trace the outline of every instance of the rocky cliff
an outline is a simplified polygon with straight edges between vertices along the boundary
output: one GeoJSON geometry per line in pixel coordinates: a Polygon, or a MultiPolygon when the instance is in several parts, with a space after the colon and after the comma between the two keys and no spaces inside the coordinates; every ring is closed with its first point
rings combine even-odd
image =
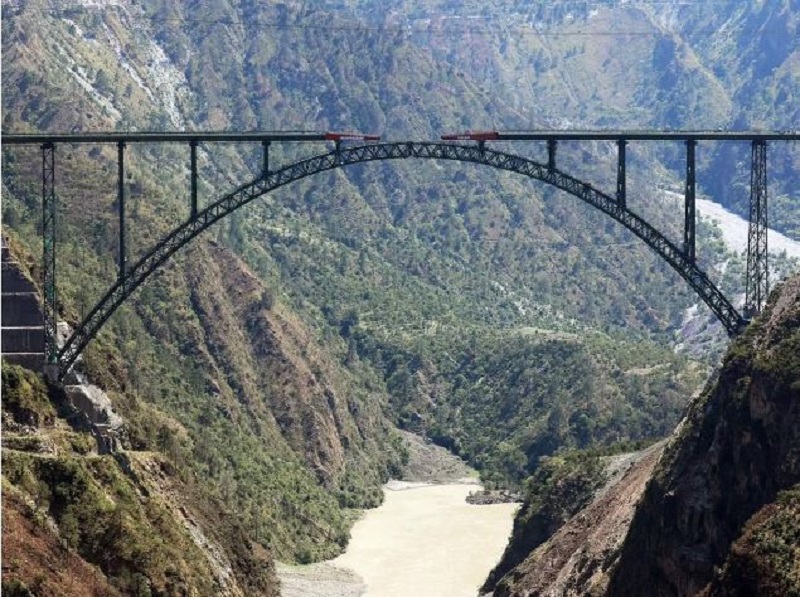
{"type": "MultiPolygon", "coordinates": [[[[729,574],[741,569],[742,553],[753,541],[753,527],[741,536],[748,519],[776,499],[780,491],[790,489],[800,481],[800,277],[790,279],[774,292],[766,310],[730,348],[714,384],[694,403],[651,480],[631,526],[609,588],[610,595],[692,595],[702,590],[713,579],[715,568],[723,565],[730,553],[729,574]]],[[[763,519],[796,507],[796,500],[764,510],[760,520],[751,522],[756,528],[765,526],[763,519]]],[[[767,568],[787,566],[797,568],[796,552],[787,562],[777,557],[761,564],[767,568]]],[[[798,578],[792,578],[769,594],[787,594],[788,589],[798,590],[798,578]]]]}
{"type": "Polygon", "coordinates": [[[542,483],[539,472],[531,479],[543,488],[534,488],[533,495],[542,494],[544,499],[527,499],[516,519],[513,534],[503,558],[487,580],[482,590],[496,597],[508,597],[524,595],[601,595],[607,583],[607,570],[615,560],[638,501],[663,449],[664,441],[642,451],[601,458],[574,455],[578,460],[567,470],[542,483]]]}
{"type": "MultiPolygon", "coordinates": [[[[653,451],[556,530],[545,527],[524,507],[519,515],[530,517],[515,524],[515,536],[504,559],[519,562],[511,571],[502,566],[486,584],[495,596],[566,595],[674,596],[695,595],[786,595],[800,592],[800,336],[800,277],[793,277],[774,291],[765,312],[731,345],[718,374],[694,402],[665,449],[653,451]],[[519,553],[528,544],[528,555],[519,553]]],[[[568,510],[572,502],[563,495],[562,506],[568,510]]]]}

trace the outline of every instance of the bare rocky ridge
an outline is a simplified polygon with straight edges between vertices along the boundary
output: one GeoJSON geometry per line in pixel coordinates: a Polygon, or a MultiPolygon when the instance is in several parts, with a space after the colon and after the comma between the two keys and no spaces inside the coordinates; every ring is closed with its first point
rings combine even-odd
{"type": "Polygon", "coordinates": [[[607,571],[613,562],[624,538],[638,500],[664,448],[664,441],[643,451],[608,457],[606,461],[607,482],[597,493],[593,501],[565,524],[548,540],[541,545],[510,573],[503,577],[492,594],[498,597],[541,595],[600,595],[608,582],[607,571]]]}
{"type": "Polygon", "coordinates": [[[609,588],[609,595],[692,595],[702,590],[712,579],[715,567],[721,566],[748,519],[763,506],[775,500],[777,493],[800,482],[800,342],[800,277],[794,277],[773,293],[766,311],[730,347],[717,380],[694,404],[654,475],[634,519],[609,588]]]}

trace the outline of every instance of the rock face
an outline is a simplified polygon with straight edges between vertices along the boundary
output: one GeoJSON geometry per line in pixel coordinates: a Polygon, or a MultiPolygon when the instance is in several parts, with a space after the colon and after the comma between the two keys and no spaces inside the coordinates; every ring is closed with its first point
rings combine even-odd
{"type": "Polygon", "coordinates": [[[601,595],[608,582],[607,571],[615,560],[638,501],[663,449],[662,442],[643,451],[609,458],[603,474],[608,476],[608,481],[595,495],[591,502],[559,528],[552,528],[558,521],[542,512],[524,522],[524,535],[515,531],[516,546],[510,546],[503,558],[508,563],[514,561],[514,551],[535,548],[510,571],[501,564],[492,574],[496,576],[508,571],[495,585],[492,594],[496,597],[512,597],[534,595],[601,595]]]}
{"type": "Polygon", "coordinates": [[[82,416],[98,442],[98,453],[112,453],[121,448],[121,442],[124,432],[122,418],[114,412],[110,399],[105,392],[96,386],[89,384],[82,384],[78,385],[67,385],[64,389],[68,404],[78,413],[82,416]]]}
{"type": "Polygon", "coordinates": [[[766,310],[730,348],[717,378],[699,395],[661,455],[661,447],[628,468],[622,480],[609,486],[587,506],[554,532],[532,518],[517,539],[517,548],[527,545],[528,556],[494,584],[486,583],[496,597],[544,595],[679,596],[776,595],[800,594],[800,277],[794,277],[774,292],[766,310]]]}
{"type": "MultiPolygon", "coordinates": [[[[720,567],[751,516],[776,499],[776,495],[800,482],[800,278],[794,277],[773,294],[766,312],[731,346],[715,383],[696,401],[653,476],[631,526],[609,588],[609,595],[641,595],[656,596],[693,595],[704,589],[712,579],[715,567],[720,567]]],[[[766,594],[785,594],[785,587],[766,594]]]]}

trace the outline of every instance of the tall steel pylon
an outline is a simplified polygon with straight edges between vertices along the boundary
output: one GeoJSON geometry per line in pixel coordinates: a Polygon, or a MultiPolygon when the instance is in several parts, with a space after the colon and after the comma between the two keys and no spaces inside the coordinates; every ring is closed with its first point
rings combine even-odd
{"type": "Polygon", "coordinates": [[[43,216],[43,283],[44,301],[43,310],[45,350],[45,373],[52,381],[58,378],[59,349],[57,341],[57,296],[56,273],[56,223],[57,201],[55,191],[55,143],[49,142],[42,145],[42,194],[43,216]]]}
{"type": "Polygon", "coordinates": [[[749,318],[761,312],[766,301],[769,289],[767,233],[768,220],[767,187],[767,143],[763,140],[754,140],[752,144],[751,159],[751,183],[747,263],[746,286],[746,297],[744,311],[745,318],[749,318]]]}

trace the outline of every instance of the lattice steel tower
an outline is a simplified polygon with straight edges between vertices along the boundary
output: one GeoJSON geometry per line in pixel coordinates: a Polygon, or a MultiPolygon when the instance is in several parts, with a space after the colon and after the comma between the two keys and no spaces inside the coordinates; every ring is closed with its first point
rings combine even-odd
{"type": "Polygon", "coordinates": [[[746,293],[744,316],[749,318],[761,312],[766,301],[769,289],[767,233],[768,220],[767,197],[767,143],[763,140],[756,140],[752,142],[751,175],[751,185],[747,260],[746,293]]]}

